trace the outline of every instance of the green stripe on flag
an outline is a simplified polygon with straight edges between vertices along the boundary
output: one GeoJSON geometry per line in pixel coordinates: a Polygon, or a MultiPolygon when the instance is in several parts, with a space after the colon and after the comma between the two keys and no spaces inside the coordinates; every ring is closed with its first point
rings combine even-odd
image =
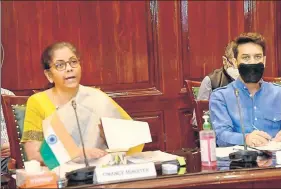
{"type": "Polygon", "coordinates": [[[60,166],[60,165],[56,157],[51,149],[47,143],[45,139],[42,143],[42,144],[40,148],[40,153],[46,166],[51,170],[59,166],[60,166]]]}

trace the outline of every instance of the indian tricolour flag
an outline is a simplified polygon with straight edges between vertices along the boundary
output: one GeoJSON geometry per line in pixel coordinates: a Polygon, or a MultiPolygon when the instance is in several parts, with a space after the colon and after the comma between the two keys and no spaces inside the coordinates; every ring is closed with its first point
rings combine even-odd
{"type": "Polygon", "coordinates": [[[51,170],[65,163],[70,161],[75,158],[79,155],[79,149],[78,147],[72,138],[67,131],[64,125],[57,114],[58,113],[54,113],[50,120],[44,120],[43,125],[44,140],[42,143],[40,150],[41,155],[46,166],[51,170]]]}

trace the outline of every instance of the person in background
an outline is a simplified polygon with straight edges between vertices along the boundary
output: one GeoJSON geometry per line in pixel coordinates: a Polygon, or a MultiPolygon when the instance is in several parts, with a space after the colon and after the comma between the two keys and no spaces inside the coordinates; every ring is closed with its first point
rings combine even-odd
{"type": "Polygon", "coordinates": [[[227,85],[231,82],[238,78],[239,74],[237,67],[233,64],[234,59],[233,52],[233,45],[236,44],[232,41],[226,46],[224,56],[222,56],[223,63],[223,67],[220,68],[215,70],[204,78],[201,83],[198,93],[198,95],[197,99],[200,100],[208,100],[212,91],[217,88],[222,87],[227,85]]]}
{"type": "MultiPolygon", "coordinates": [[[[232,42],[229,42],[225,49],[224,57],[223,55],[222,57],[223,65],[224,66],[219,69],[214,70],[213,72],[206,76],[205,77],[202,81],[198,92],[197,100],[209,100],[209,98],[211,93],[214,89],[228,85],[231,82],[238,78],[239,74],[237,67],[233,64],[234,58],[233,51],[234,41],[230,41],[232,42]]],[[[196,116],[194,111],[192,121],[192,125],[197,125],[196,116]]]]}
{"type": "MultiPolygon", "coordinates": [[[[56,110],[65,109],[66,106],[71,108],[65,111],[64,118],[69,122],[65,126],[73,140],[80,149],[80,159],[84,159],[82,149],[77,123],[74,114],[73,108],[71,105],[74,99],[77,104],[77,113],[79,117],[80,126],[83,134],[83,138],[85,147],[86,155],[89,160],[99,158],[104,156],[108,153],[104,150],[107,148],[104,138],[102,136],[102,132],[99,128],[101,117],[108,117],[126,119],[131,119],[131,117],[115,102],[106,94],[100,90],[95,88],[80,85],[81,71],[80,57],[78,51],[71,43],[65,42],[57,42],[46,48],[42,55],[42,64],[44,69],[44,73],[49,82],[53,84],[53,87],[44,91],[35,94],[30,97],[27,102],[23,134],[21,141],[24,145],[28,160],[37,160],[43,164],[43,160],[39,150],[44,139],[43,132],[42,122],[52,115],[56,110]]],[[[138,146],[138,151],[142,146],[138,146]]]]}
{"type": "Polygon", "coordinates": [[[234,47],[233,48],[235,64],[238,68],[240,77],[225,87],[219,88],[212,92],[209,105],[211,122],[216,135],[217,146],[223,146],[244,145],[244,138],[242,132],[241,123],[244,125],[246,137],[245,138],[246,144],[250,146],[265,146],[270,140],[277,141],[281,141],[281,115],[280,111],[281,107],[281,86],[276,84],[266,82],[262,80],[265,65],[266,55],[265,57],[266,48],[266,44],[263,36],[257,33],[243,33],[238,37],[236,38],[234,47]],[[240,116],[240,111],[242,116],[240,116]]]}
{"type": "MultiPolygon", "coordinates": [[[[9,160],[10,154],[10,149],[9,140],[7,132],[6,124],[3,113],[2,104],[1,107],[1,171],[3,172],[7,172],[7,165],[9,160]]],[[[6,89],[2,88],[1,89],[1,95],[15,95],[14,93],[6,89]]]]}

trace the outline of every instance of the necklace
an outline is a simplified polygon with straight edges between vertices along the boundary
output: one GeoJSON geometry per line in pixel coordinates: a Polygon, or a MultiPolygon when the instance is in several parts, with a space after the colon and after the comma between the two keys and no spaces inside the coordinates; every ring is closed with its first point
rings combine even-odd
{"type": "Polygon", "coordinates": [[[58,110],[60,106],[57,104],[56,99],[54,94],[53,96],[53,102],[56,110],[58,110]]]}
{"type": "Polygon", "coordinates": [[[60,107],[60,105],[58,105],[58,100],[56,92],[55,92],[53,88],[52,93],[52,95],[53,103],[55,107],[55,108],[57,111],[60,107]]]}

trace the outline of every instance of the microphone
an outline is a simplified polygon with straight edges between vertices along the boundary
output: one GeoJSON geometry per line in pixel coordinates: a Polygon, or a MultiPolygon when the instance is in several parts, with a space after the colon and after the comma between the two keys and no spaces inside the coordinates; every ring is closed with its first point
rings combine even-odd
{"type": "Polygon", "coordinates": [[[241,151],[234,152],[230,154],[229,155],[230,160],[242,162],[246,163],[249,162],[253,162],[257,160],[258,152],[256,151],[251,151],[247,150],[247,147],[245,133],[245,128],[241,111],[241,107],[239,97],[239,90],[236,88],[234,88],[234,91],[236,98],[238,109],[240,121],[240,125],[242,132],[243,136],[243,140],[244,150],[239,150],[241,151]]]}
{"type": "Polygon", "coordinates": [[[245,131],[245,127],[243,123],[243,117],[242,119],[241,109],[239,97],[239,91],[236,87],[235,92],[235,94],[237,102],[239,116],[241,129],[242,130],[243,138],[244,150],[247,150],[246,140],[245,131]]]}
{"type": "Polygon", "coordinates": [[[82,136],[81,128],[79,122],[77,114],[76,103],[73,99],[72,104],[72,106],[74,110],[77,124],[79,132],[80,139],[82,146],[83,153],[85,165],[86,167],[90,167],[89,166],[88,160],[86,156],[84,142],[82,136]]]}
{"type": "Polygon", "coordinates": [[[72,182],[93,180],[94,170],[95,170],[95,166],[89,166],[89,163],[85,152],[85,148],[83,139],[78,117],[77,112],[77,105],[75,101],[76,100],[72,100],[72,106],[74,110],[78,129],[79,131],[80,140],[82,145],[82,149],[84,158],[85,167],[66,173],[66,177],[70,183],[72,182]]]}

